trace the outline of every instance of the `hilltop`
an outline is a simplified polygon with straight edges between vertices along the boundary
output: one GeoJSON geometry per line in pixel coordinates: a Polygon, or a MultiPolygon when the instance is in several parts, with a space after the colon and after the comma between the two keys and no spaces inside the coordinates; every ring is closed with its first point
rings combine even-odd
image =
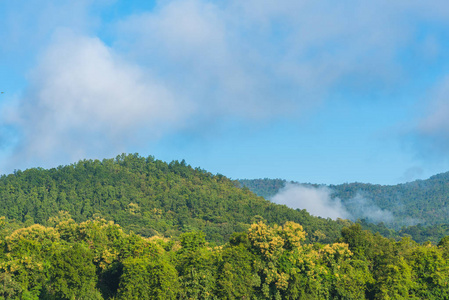
{"type": "Polygon", "coordinates": [[[226,241],[232,233],[246,230],[250,224],[264,219],[269,224],[281,224],[287,221],[292,221],[302,224],[309,234],[306,238],[310,241],[331,242],[338,238],[343,227],[349,225],[350,221],[340,220],[335,221],[328,219],[314,217],[304,210],[294,210],[282,205],[277,205],[256,195],[248,189],[239,189],[239,183],[219,174],[215,175],[200,168],[194,168],[182,161],[163,162],[151,156],[145,158],[135,154],[122,154],[113,159],[93,160],[82,160],[73,164],[50,169],[34,168],[0,177],[0,215],[16,221],[19,228],[22,224],[28,226],[36,223],[47,225],[49,219],[57,215],[61,211],[67,211],[76,222],[81,222],[98,217],[116,222],[126,230],[148,237],[156,235],[175,237],[186,231],[198,230],[205,231],[207,240],[221,244],[226,241]]]}

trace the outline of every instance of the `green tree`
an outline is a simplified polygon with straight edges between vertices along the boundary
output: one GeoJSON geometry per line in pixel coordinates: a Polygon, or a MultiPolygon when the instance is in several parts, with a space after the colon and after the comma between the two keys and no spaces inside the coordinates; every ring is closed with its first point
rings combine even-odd
{"type": "Polygon", "coordinates": [[[92,261],[93,259],[93,255],[91,251],[80,243],[76,243],[67,249],[62,249],[54,253],[51,262],[50,277],[50,281],[47,287],[47,291],[49,295],[53,295],[57,299],[103,299],[96,287],[97,279],[96,272],[96,268],[92,261]]]}
{"type": "Polygon", "coordinates": [[[448,260],[443,258],[442,253],[437,247],[430,245],[425,245],[413,248],[409,257],[411,266],[412,266],[414,273],[414,280],[417,285],[414,290],[417,296],[422,299],[449,299],[449,264],[448,260]]]}
{"type": "Polygon", "coordinates": [[[177,272],[175,268],[169,261],[164,253],[163,249],[158,248],[155,255],[139,257],[129,257],[123,261],[123,273],[120,278],[120,285],[118,295],[118,299],[158,299],[162,300],[169,299],[176,299],[179,286],[177,272]]]}
{"type": "Polygon", "coordinates": [[[217,281],[217,295],[219,299],[250,299],[254,293],[254,288],[260,286],[260,278],[254,270],[253,265],[257,259],[247,248],[245,244],[236,245],[225,247],[222,252],[219,263],[217,281]]]}
{"type": "Polygon", "coordinates": [[[181,288],[179,295],[179,299],[213,299],[216,281],[216,275],[217,271],[216,266],[216,258],[213,249],[207,246],[204,232],[189,232],[180,235],[181,249],[176,252],[176,267],[178,271],[181,288]]]}

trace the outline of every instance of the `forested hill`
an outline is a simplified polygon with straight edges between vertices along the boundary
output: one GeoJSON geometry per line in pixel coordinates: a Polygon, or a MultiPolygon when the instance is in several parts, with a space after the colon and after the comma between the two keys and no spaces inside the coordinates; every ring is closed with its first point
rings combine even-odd
{"type": "Polygon", "coordinates": [[[169,237],[193,230],[205,231],[207,240],[219,243],[226,242],[232,233],[246,230],[251,223],[264,219],[270,224],[282,224],[289,220],[303,225],[308,234],[308,241],[332,242],[340,236],[340,230],[350,222],[342,220],[335,221],[311,216],[304,210],[295,210],[276,204],[257,196],[249,190],[239,188],[239,184],[221,175],[214,175],[204,170],[187,165],[184,161],[167,163],[155,159],[151,156],[146,158],[135,155],[119,155],[116,159],[92,160],[82,160],[75,164],[49,169],[35,168],[0,177],[0,216],[5,216],[9,220],[17,220],[17,227],[24,225],[29,226],[35,223],[47,225],[50,218],[58,215],[58,211],[68,211],[75,221],[80,222],[99,217],[114,221],[127,230],[131,230],[143,236],[163,235],[169,237]]]}
{"type": "MultiPolygon", "coordinates": [[[[327,186],[333,191],[332,197],[341,199],[343,203],[349,211],[353,210],[356,204],[353,200],[356,196],[362,197],[367,201],[379,207],[380,209],[390,211],[394,217],[393,221],[389,225],[397,229],[405,225],[412,225],[420,223],[424,225],[434,225],[438,224],[449,223],[449,172],[433,176],[426,180],[419,180],[407,183],[395,185],[378,185],[358,183],[353,183],[338,185],[331,185],[327,186]]],[[[259,195],[269,199],[277,193],[285,185],[287,181],[279,179],[257,179],[255,180],[240,180],[240,183],[259,195]]]]}
{"type": "Polygon", "coordinates": [[[270,202],[225,177],[190,167],[184,162],[174,161],[168,164],[150,157],[144,158],[137,155],[121,155],[115,159],[87,160],[53,169],[31,169],[0,177],[0,282],[0,299],[444,299],[449,300],[449,236],[432,243],[417,244],[407,236],[397,241],[362,229],[362,225],[343,220],[334,221],[310,216],[305,210],[294,210],[270,202]]]}

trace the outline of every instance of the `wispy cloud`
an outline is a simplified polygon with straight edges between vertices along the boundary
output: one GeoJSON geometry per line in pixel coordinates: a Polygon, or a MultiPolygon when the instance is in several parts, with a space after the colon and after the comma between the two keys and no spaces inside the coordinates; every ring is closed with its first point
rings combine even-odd
{"type": "Polygon", "coordinates": [[[423,173],[424,172],[422,167],[414,166],[409,168],[408,168],[398,180],[400,181],[398,182],[409,182],[415,180],[420,177],[423,173]]]}
{"type": "Polygon", "coordinates": [[[376,205],[371,201],[362,196],[362,194],[358,193],[354,197],[345,202],[345,207],[347,207],[351,214],[353,220],[362,219],[366,219],[371,222],[377,223],[382,222],[386,223],[390,223],[394,221],[394,217],[392,213],[388,210],[382,209],[376,205]]]}
{"type": "Polygon", "coordinates": [[[425,158],[440,157],[448,158],[447,154],[449,149],[449,75],[438,83],[434,90],[429,94],[429,98],[432,99],[426,108],[424,114],[413,131],[412,136],[413,136],[416,148],[421,156],[425,158]]]}
{"type": "MultiPolygon", "coordinates": [[[[11,40],[3,54],[39,49],[29,61],[35,61],[24,96],[8,110],[4,110],[2,125],[20,133],[11,163],[21,162],[25,166],[51,160],[59,163],[91,155],[108,156],[181,128],[188,122],[193,130],[200,130],[222,120],[237,118],[257,122],[286,117],[299,118],[325,102],[327,95],[336,89],[387,91],[408,76],[400,59],[401,54],[416,43],[417,27],[429,22],[447,25],[449,18],[449,2],[437,0],[430,5],[421,1],[331,2],[280,0],[211,2],[199,0],[158,1],[152,10],[136,12],[112,22],[101,15],[101,10],[115,1],[81,1],[30,1],[27,10],[9,3],[8,12],[0,23],[10,34],[0,33],[3,40],[11,40]]],[[[438,109],[420,124],[422,135],[441,142],[446,133],[443,113],[447,109],[444,100],[437,101],[438,109]]],[[[441,48],[440,36],[434,35],[425,39],[415,57],[418,61],[437,56],[441,48]]]]}
{"type": "MultiPolygon", "coordinates": [[[[129,56],[143,63],[169,83],[172,87],[193,99],[201,108],[199,116],[208,119],[233,116],[245,118],[262,119],[287,113],[298,99],[293,99],[291,91],[284,89],[275,90],[274,86],[279,82],[271,67],[267,65],[269,57],[265,51],[250,43],[253,37],[242,37],[235,15],[231,20],[227,9],[208,2],[190,0],[186,1],[172,1],[159,7],[154,11],[131,16],[118,24],[119,35],[115,45],[129,56]]],[[[289,84],[290,90],[294,84],[289,84]]]]}

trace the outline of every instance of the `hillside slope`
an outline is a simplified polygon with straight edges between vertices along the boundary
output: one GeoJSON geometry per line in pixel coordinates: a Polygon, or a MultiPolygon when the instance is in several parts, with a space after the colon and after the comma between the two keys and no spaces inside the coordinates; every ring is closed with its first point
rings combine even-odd
{"type": "Polygon", "coordinates": [[[220,175],[214,175],[204,170],[187,165],[184,161],[167,163],[150,157],[144,158],[136,154],[130,155],[123,154],[114,159],[94,160],[83,160],[71,165],[50,169],[35,168],[0,177],[0,215],[24,223],[28,226],[34,223],[46,224],[48,219],[57,215],[59,211],[67,211],[78,223],[98,216],[114,221],[127,230],[131,230],[143,236],[164,235],[168,237],[192,230],[201,230],[205,232],[208,240],[220,243],[226,242],[233,232],[246,230],[250,224],[263,218],[270,224],[292,221],[302,224],[309,234],[307,238],[311,241],[332,242],[340,236],[340,230],[350,222],[342,220],[335,221],[311,216],[304,210],[294,210],[281,205],[277,205],[257,196],[247,189],[240,189],[238,183],[220,175]]]}

